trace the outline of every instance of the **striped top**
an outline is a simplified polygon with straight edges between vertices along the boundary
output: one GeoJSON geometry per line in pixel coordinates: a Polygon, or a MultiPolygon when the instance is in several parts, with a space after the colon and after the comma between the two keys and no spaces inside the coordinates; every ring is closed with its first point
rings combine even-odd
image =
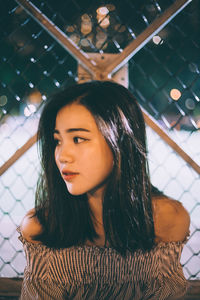
{"type": "Polygon", "coordinates": [[[23,245],[26,256],[27,264],[24,271],[24,276],[21,293],[21,300],[31,300],[35,299],[42,300],[55,300],[67,299],[80,300],[84,299],[91,300],[105,299],[122,300],[150,300],[177,299],[185,294],[187,287],[180,262],[180,258],[183,246],[182,242],[159,243],[151,251],[143,253],[140,249],[133,253],[127,252],[127,257],[122,257],[114,248],[94,246],[75,246],[63,249],[52,249],[42,244],[36,244],[28,242],[24,239],[18,226],[17,230],[20,234],[19,238],[23,245]]]}

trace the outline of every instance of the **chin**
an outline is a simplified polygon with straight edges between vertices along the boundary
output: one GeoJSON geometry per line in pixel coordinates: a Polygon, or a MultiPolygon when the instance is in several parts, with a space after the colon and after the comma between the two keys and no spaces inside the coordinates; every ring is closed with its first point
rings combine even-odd
{"type": "Polygon", "coordinates": [[[92,186],[82,187],[77,185],[73,185],[73,186],[68,183],[66,183],[67,189],[70,194],[75,196],[79,196],[84,194],[88,194],[93,195],[100,193],[101,194],[105,188],[105,182],[100,183],[102,184],[92,186]]]}
{"type": "MultiPolygon", "coordinates": [[[[79,196],[84,194],[88,191],[84,190],[79,189],[81,188],[77,189],[74,189],[66,187],[68,188],[67,189],[70,194],[74,196],[79,196]]],[[[67,183],[66,185],[67,187],[67,183]]]]}
{"type": "Polygon", "coordinates": [[[74,196],[79,196],[85,194],[84,192],[72,191],[70,191],[68,190],[69,193],[74,196]]]}

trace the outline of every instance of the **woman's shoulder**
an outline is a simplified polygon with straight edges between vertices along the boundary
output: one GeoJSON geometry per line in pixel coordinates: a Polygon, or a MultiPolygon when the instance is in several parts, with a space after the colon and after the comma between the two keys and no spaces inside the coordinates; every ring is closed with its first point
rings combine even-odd
{"type": "Polygon", "coordinates": [[[32,237],[40,234],[41,232],[42,234],[42,226],[37,218],[35,214],[35,209],[32,209],[28,211],[22,220],[21,224],[20,225],[20,230],[23,237],[23,238],[29,242],[36,243],[42,243],[33,239],[32,238],[32,237]]]}
{"type": "Polygon", "coordinates": [[[163,196],[154,197],[152,201],[153,205],[154,227],[155,227],[156,242],[162,242],[184,241],[189,234],[190,217],[187,211],[184,207],[179,201],[171,199],[167,197],[163,196]]]}

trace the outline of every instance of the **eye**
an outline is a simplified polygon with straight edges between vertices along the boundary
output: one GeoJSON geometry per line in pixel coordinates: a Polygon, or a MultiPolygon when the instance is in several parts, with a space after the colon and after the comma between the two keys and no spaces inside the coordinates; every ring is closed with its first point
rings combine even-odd
{"type": "Polygon", "coordinates": [[[73,140],[75,144],[79,144],[87,140],[87,139],[80,137],[74,137],[73,140]]]}

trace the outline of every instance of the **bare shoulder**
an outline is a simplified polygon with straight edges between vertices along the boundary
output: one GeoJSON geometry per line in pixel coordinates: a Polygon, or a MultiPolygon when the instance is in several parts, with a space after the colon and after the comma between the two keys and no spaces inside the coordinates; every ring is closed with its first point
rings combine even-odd
{"type": "Polygon", "coordinates": [[[42,231],[42,227],[38,220],[36,216],[34,216],[35,212],[35,209],[32,209],[28,211],[24,217],[20,225],[21,232],[23,237],[28,241],[34,243],[41,243],[41,242],[33,240],[34,239],[30,238],[41,233],[42,231]]]}
{"type": "Polygon", "coordinates": [[[153,204],[154,226],[155,228],[156,242],[165,241],[163,242],[180,241],[184,241],[187,235],[189,234],[190,218],[188,213],[182,204],[178,201],[165,197],[155,197],[152,202],[153,204]]]}

